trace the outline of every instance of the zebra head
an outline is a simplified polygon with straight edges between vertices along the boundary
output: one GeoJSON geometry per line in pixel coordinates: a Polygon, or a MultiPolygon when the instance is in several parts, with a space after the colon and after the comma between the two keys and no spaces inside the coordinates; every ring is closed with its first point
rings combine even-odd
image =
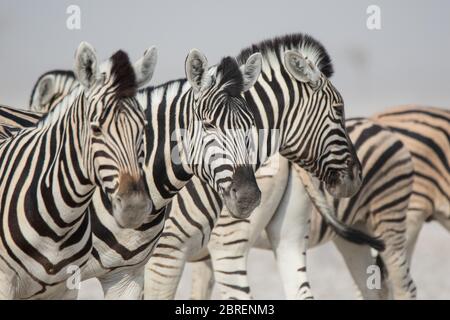
{"type": "Polygon", "coordinates": [[[118,224],[122,227],[134,228],[142,224],[146,216],[151,212],[152,204],[144,183],[144,177],[142,167],[144,159],[144,134],[145,122],[144,113],[135,97],[137,88],[147,83],[152,76],[156,60],[156,49],[152,48],[146,51],[141,59],[133,67],[130,62],[126,53],[118,51],[99,66],[94,49],[86,43],[82,43],[76,52],[75,69],[75,74],[83,89],[83,93],[80,98],[86,107],[84,114],[87,125],[79,136],[83,147],[83,160],[90,179],[96,183],[108,197],[112,206],[112,212],[118,224]]]}
{"type": "Polygon", "coordinates": [[[362,182],[362,168],[345,127],[344,102],[340,94],[327,77],[332,75],[331,61],[323,48],[305,46],[300,50],[288,50],[284,52],[284,65],[290,77],[294,79],[294,85],[301,94],[294,108],[298,111],[292,111],[290,115],[305,114],[305,119],[289,119],[290,123],[295,124],[285,134],[284,141],[285,147],[282,153],[288,158],[296,162],[324,182],[328,191],[335,197],[350,197],[358,191],[362,182]],[[321,66],[324,72],[319,69],[321,66]]]}
{"type": "Polygon", "coordinates": [[[237,218],[246,218],[260,203],[261,194],[256,182],[252,165],[251,134],[254,123],[253,115],[241,93],[249,90],[255,83],[261,72],[261,54],[256,54],[250,57],[245,65],[241,69],[234,58],[226,57],[217,65],[208,69],[208,64],[205,56],[195,49],[190,52],[186,60],[186,72],[187,78],[192,87],[195,110],[195,122],[190,128],[190,134],[192,141],[189,153],[192,157],[194,173],[218,192],[222,197],[230,213],[237,218]]]}
{"type": "Polygon", "coordinates": [[[39,77],[32,90],[29,106],[30,110],[44,113],[48,113],[50,111],[61,102],[63,98],[73,90],[79,88],[79,82],[76,80],[74,72],[70,70],[54,70],[45,73],[39,77]]]}

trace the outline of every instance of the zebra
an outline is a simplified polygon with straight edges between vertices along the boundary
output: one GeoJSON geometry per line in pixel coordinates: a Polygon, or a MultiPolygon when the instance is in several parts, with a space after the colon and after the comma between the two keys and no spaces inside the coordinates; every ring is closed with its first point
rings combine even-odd
{"type": "MultiPolygon", "coordinates": [[[[410,152],[402,142],[386,128],[381,126],[370,120],[361,118],[347,120],[347,128],[362,163],[364,180],[361,189],[353,198],[335,199],[328,195],[324,204],[318,203],[306,193],[304,173],[297,165],[290,165],[285,161],[279,164],[279,169],[276,174],[258,174],[257,179],[263,194],[262,204],[249,219],[233,222],[224,209],[212,233],[208,247],[194,264],[191,297],[195,299],[205,299],[209,297],[215,280],[219,284],[221,296],[227,298],[251,299],[250,290],[243,292],[240,288],[249,288],[247,276],[247,257],[251,246],[272,250],[275,255],[287,299],[313,298],[304,294],[309,284],[302,281],[306,268],[303,257],[302,244],[306,236],[310,248],[332,240],[343,257],[355,282],[359,297],[367,299],[386,299],[391,285],[393,297],[397,299],[412,299],[416,297],[416,288],[410,274],[406,243],[406,217],[410,198],[412,193],[414,168],[410,152]],[[320,210],[332,210],[340,220],[359,229],[369,231],[386,242],[386,249],[380,255],[389,276],[379,289],[367,286],[368,270],[378,262],[373,258],[369,247],[351,243],[337,236],[318,212],[320,210]],[[308,234],[298,232],[298,226],[306,220],[310,226],[308,234]],[[311,212],[311,216],[302,216],[298,212],[311,212]],[[224,257],[236,257],[231,264],[224,257]]],[[[266,165],[270,167],[273,158],[266,165]]],[[[316,189],[324,189],[321,184],[316,189]]]]}
{"type": "MultiPolygon", "coordinates": [[[[244,94],[255,118],[257,127],[261,129],[278,129],[284,137],[279,141],[269,134],[262,135],[263,152],[257,154],[257,166],[271,154],[280,149],[284,151],[285,155],[308,169],[328,182],[328,188],[339,196],[347,195],[357,190],[360,183],[360,164],[348,139],[343,122],[343,99],[327,78],[332,72],[331,60],[322,45],[309,36],[298,34],[270,40],[253,49],[244,50],[238,61],[243,64],[260,51],[264,52],[263,76],[259,77],[254,88],[244,94]],[[324,138],[322,142],[316,140],[316,134],[320,132],[324,138]],[[289,63],[288,69],[284,67],[285,57],[289,63]],[[301,142],[307,142],[309,148],[305,149],[301,142]],[[284,46],[293,51],[285,54],[284,46]],[[306,53],[311,61],[302,56],[306,53]],[[302,127],[309,129],[301,131],[302,127]],[[308,116],[311,120],[305,121],[308,116]]],[[[100,277],[102,284],[119,281],[130,283],[129,279],[135,279],[135,269],[142,266],[138,263],[145,262],[151,250],[143,250],[147,243],[131,244],[118,241],[121,235],[112,225],[96,221],[92,226],[99,226],[98,238],[94,238],[94,248],[102,247],[104,254],[93,251],[96,261],[101,261],[101,256],[110,256],[127,261],[130,271],[119,272],[119,277],[112,272],[107,277],[92,273],[100,277]]],[[[175,232],[160,229],[163,237],[174,237],[182,241],[184,224],[201,227],[202,224],[191,218],[190,214],[186,213],[174,219],[172,213],[173,201],[166,210],[167,224],[175,228],[175,232]],[[182,237],[175,235],[181,232],[182,237]]],[[[104,286],[107,297],[118,297],[127,291],[127,297],[139,295],[141,280],[136,280],[133,285],[124,285],[121,291],[104,286]]],[[[177,207],[183,207],[192,202],[201,207],[203,196],[198,190],[190,190],[199,193],[183,197],[176,197],[177,207]]],[[[223,206],[219,192],[213,192],[205,205],[223,206]]],[[[158,89],[168,91],[169,86],[177,86],[170,90],[174,95],[181,90],[177,82],[172,82],[158,89]]],[[[196,236],[203,247],[209,239],[207,232],[196,236]]],[[[205,216],[206,224],[212,228],[217,216],[205,216]]],[[[140,235],[140,239],[156,239],[159,235],[150,233],[140,235]]],[[[145,93],[140,101],[144,105],[148,105],[151,94],[145,93]]],[[[158,106],[149,106],[146,111],[153,110],[157,120],[158,106]]],[[[160,101],[163,94],[159,93],[151,102],[160,101]]],[[[103,266],[94,265],[91,270],[107,269],[103,266]]],[[[173,244],[167,246],[177,250],[173,244]]],[[[201,188],[211,188],[205,184],[201,188]]],[[[157,87],[150,90],[156,93],[157,87]]],[[[188,188],[193,185],[188,183],[188,188]]]]}
{"type": "Polygon", "coordinates": [[[31,110],[40,112],[47,113],[75,88],[79,88],[79,84],[72,70],[54,70],[47,72],[40,76],[32,90],[31,97],[30,96],[29,106],[31,110]]]}
{"type": "Polygon", "coordinates": [[[129,215],[138,220],[145,216],[152,207],[151,199],[142,184],[143,136],[145,117],[135,97],[137,88],[141,82],[147,82],[151,76],[153,67],[147,69],[133,68],[126,53],[119,50],[100,65],[92,45],[82,42],[76,52],[74,70],[83,89],[74,97],[63,99],[64,108],[46,115],[33,127],[23,129],[2,140],[0,148],[0,215],[1,219],[0,244],[0,299],[31,299],[60,297],[65,290],[69,266],[76,266],[80,268],[86,265],[92,248],[92,233],[87,209],[97,185],[114,204],[113,217],[119,221],[127,222],[129,215]]]}
{"type": "MultiPolygon", "coordinates": [[[[255,44],[238,54],[237,60],[242,61],[254,52],[260,52],[263,57],[262,74],[251,91],[244,95],[253,111],[257,129],[278,129],[281,137],[276,142],[268,132],[260,133],[257,168],[272,155],[278,153],[325,182],[325,188],[335,197],[351,196],[361,185],[361,166],[345,128],[343,99],[328,78],[332,75],[333,69],[330,57],[321,43],[307,35],[296,34],[268,40],[255,44]],[[331,186],[337,181],[348,186],[346,190],[338,190],[331,186]]],[[[145,299],[173,299],[186,260],[202,259],[202,250],[209,239],[223,206],[222,202],[215,192],[194,178],[171,203],[166,212],[168,218],[162,235],[146,267],[145,282],[145,299]]],[[[381,249],[383,245],[356,232],[346,232],[344,227],[340,226],[336,229],[342,235],[370,243],[381,249]]],[[[228,256],[223,259],[228,261],[231,266],[241,257],[228,256]]],[[[307,232],[308,226],[306,219],[299,227],[307,232]]],[[[312,296],[308,287],[303,296],[312,296]]],[[[250,289],[243,286],[240,290],[245,293],[250,289]]],[[[237,221],[229,221],[230,225],[240,223],[237,221]]],[[[331,221],[335,228],[337,221],[331,221]]],[[[303,281],[307,283],[306,272],[303,281]]]]}
{"type": "MultiPolygon", "coordinates": [[[[414,169],[412,191],[406,217],[406,246],[408,261],[411,261],[415,245],[422,226],[425,221],[435,220],[448,230],[450,230],[450,197],[448,191],[450,187],[449,164],[445,155],[450,154],[450,111],[434,107],[429,107],[417,105],[403,105],[405,106],[392,107],[371,117],[373,121],[384,126],[395,134],[410,152],[414,169]]],[[[205,298],[209,296],[213,278],[209,259],[195,263],[194,278],[193,298],[205,298]],[[200,277],[200,271],[206,278],[200,277]]],[[[371,296],[366,287],[361,285],[365,275],[365,270],[355,262],[360,260],[354,259],[365,249],[359,248],[346,248],[346,243],[337,245],[353,273],[353,277],[360,282],[358,294],[365,298],[371,296]]],[[[270,248],[269,243],[258,238],[256,246],[270,248]]],[[[382,259],[375,260],[380,266],[385,267],[382,259]]],[[[389,297],[391,293],[382,291],[382,297],[389,297]]],[[[264,191],[264,186],[259,182],[260,186],[264,191]]],[[[258,218],[261,217],[255,213],[258,218]]],[[[389,288],[383,288],[384,291],[389,288]]]]}
{"type": "Polygon", "coordinates": [[[387,127],[398,136],[411,152],[415,170],[414,177],[413,193],[411,198],[407,216],[407,241],[408,253],[410,260],[423,223],[430,220],[436,220],[450,232],[450,165],[448,158],[450,151],[450,111],[444,109],[414,105],[407,105],[390,108],[372,117],[375,121],[387,127]]]}
{"type": "Polygon", "coordinates": [[[0,111],[0,120],[1,124],[7,127],[12,128],[22,128],[34,126],[41,118],[45,116],[45,113],[31,112],[26,110],[18,109],[2,105],[0,111]]]}
{"type": "Polygon", "coordinates": [[[250,89],[260,74],[261,58],[259,54],[251,55],[241,67],[234,58],[224,57],[219,64],[208,68],[206,57],[194,48],[188,55],[185,66],[187,78],[173,81],[154,87],[148,87],[138,92],[138,100],[145,111],[147,123],[144,169],[146,176],[146,184],[155,207],[145,223],[133,230],[120,228],[111,217],[109,202],[97,191],[90,207],[93,235],[93,248],[91,257],[82,274],[82,278],[98,277],[103,287],[106,299],[121,298],[136,299],[141,296],[143,283],[143,267],[152,251],[154,245],[162,232],[164,221],[164,208],[194,174],[214,188],[223,199],[230,211],[238,217],[247,217],[260,200],[260,194],[251,165],[250,137],[244,134],[253,127],[253,117],[241,93],[250,89]],[[227,131],[237,129],[234,136],[227,131]]]}

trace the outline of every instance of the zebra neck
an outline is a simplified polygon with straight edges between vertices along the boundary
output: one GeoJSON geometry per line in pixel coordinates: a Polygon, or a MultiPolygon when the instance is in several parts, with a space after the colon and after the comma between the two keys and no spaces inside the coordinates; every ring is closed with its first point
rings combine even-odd
{"type": "Polygon", "coordinates": [[[244,95],[249,107],[252,111],[255,119],[255,125],[258,130],[259,145],[258,154],[257,167],[264,162],[270,157],[280,152],[285,151],[286,139],[291,138],[292,135],[298,135],[298,129],[306,119],[305,115],[300,117],[301,107],[304,103],[302,95],[301,85],[291,78],[278,59],[263,57],[263,71],[254,86],[254,90],[249,90],[244,95]]]}
{"type": "MultiPolygon", "coordinates": [[[[89,175],[83,148],[88,148],[90,144],[86,141],[88,127],[86,123],[85,109],[80,98],[60,114],[49,114],[48,118],[42,120],[38,124],[38,133],[41,138],[39,152],[43,160],[40,170],[41,174],[40,185],[38,186],[39,200],[45,202],[45,208],[53,208],[54,212],[59,213],[61,218],[65,221],[77,221],[86,210],[95,189],[94,179],[89,175]]],[[[33,128],[29,131],[32,135],[33,128]]],[[[71,226],[70,222],[67,227],[71,226]]]]}
{"type": "Polygon", "coordinates": [[[137,99],[144,108],[148,124],[146,134],[146,150],[145,169],[147,182],[154,205],[154,210],[159,210],[167,205],[170,201],[185,185],[193,176],[192,168],[187,159],[186,148],[183,148],[183,140],[189,132],[189,124],[193,121],[194,109],[190,86],[186,80],[178,80],[156,87],[151,87],[139,92],[137,99]]]}

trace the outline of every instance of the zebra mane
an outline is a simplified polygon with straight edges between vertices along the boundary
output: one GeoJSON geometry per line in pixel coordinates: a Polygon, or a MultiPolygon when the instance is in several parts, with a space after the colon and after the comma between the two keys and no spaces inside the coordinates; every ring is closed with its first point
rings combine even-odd
{"type": "Polygon", "coordinates": [[[179,79],[171,80],[161,84],[149,86],[139,89],[137,93],[137,98],[141,105],[142,106],[146,106],[147,101],[146,95],[151,96],[155,99],[159,100],[166,96],[171,92],[175,91],[176,93],[179,90],[183,91],[191,87],[184,86],[188,82],[186,78],[181,78],[179,79]],[[141,101],[143,94],[145,96],[144,101],[141,101]]]}
{"type": "Polygon", "coordinates": [[[299,50],[305,57],[314,62],[321,72],[328,78],[332,76],[334,71],[330,56],[322,44],[312,37],[306,34],[299,33],[295,33],[262,41],[242,50],[237,57],[237,59],[240,64],[244,64],[249,57],[254,53],[259,52],[263,55],[263,58],[270,60],[270,55],[275,54],[282,62],[282,58],[281,54],[286,50],[293,49],[299,50]]]}
{"type": "Polygon", "coordinates": [[[117,87],[115,93],[117,97],[121,98],[132,97],[136,94],[137,88],[136,78],[133,66],[132,65],[127,54],[124,51],[120,50],[113,54],[110,59],[112,64],[111,69],[111,74],[114,78],[113,85],[117,87]]]}
{"type": "Polygon", "coordinates": [[[158,89],[165,89],[172,85],[172,84],[179,83],[182,85],[187,82],[187,79],[185,78],[180,78],[178,79],[170,80],[164,83],[163,83],[156,85],[148,86],[138,90],[139,93],[143,92],[152,91],[158,89]]]}
{"type": "Polygon", "coordinates": [[[46,76],[50,74],[56,77],[57,76],[64,76],[64,77],[76,79],[74,72],[71,70],[63,70],[58,69],[54,70],[48,71],[42,74],[35,83],[32,89],[30,99],[29,105],[31,105],[33,98],[37,89],[37,87],[41,80],[46,76]]]}
{"type": "MultiPolygon", "coordinates": [[[[224,57],[218,64],[210,68],[215,68],[216,75],[220,80],[219,86],[224,86],[223,90],[227,92],[231,96],[239,96],[243,89],[243,77],[238,64],[235,58],[231,57],[224,57]]],[[[187,81],[187,78],[178,78],[180,79],[171,80],[161,84],[154,86],[149,86],[139,90],[139,93],[147,92],[148,93],[158,91],[164,92],[168,90],[172,87],[182,88],[187,81]]]]}
{"type": "Polygon", "coordinates": [[[231,96],[235,97],[239,96],[243,90],[243,77],[236,59],[228,56],[223,58],[217,66],[217,76],[220,77],[220,82],[219,86],[224,86],[224,90],[231,96]]]}

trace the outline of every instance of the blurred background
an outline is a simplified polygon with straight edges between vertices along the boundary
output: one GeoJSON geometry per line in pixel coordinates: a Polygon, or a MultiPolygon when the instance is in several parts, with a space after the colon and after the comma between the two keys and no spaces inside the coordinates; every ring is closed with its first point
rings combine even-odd
{"type": "MultiPolygon", "coordinates": [[[[225,55],[236,55],[241,49],[266,38],[296,32],[309,33],[323,43],[333,59],[335,71],[332,81],[344,96],[347,116],[368,116],[389,106],[408,103],[416,103],[450,108],[450,2],[446,0],[413,1],[409,0],[342,0],[338,1],[238,0],[217,1],[207,0],[177,1],[171,0],[83,1],[69,0],[0,0],[0,103],[17,107],[27,107],[32,86],[40,74],[51,69],[72,67],[74,53],[80,41],[88,41],[96,48],[100,57],[107,58],[117,49],[125,49],[135,61],[150,45],[158,45],[159,59],[153,82],[155,84],[184,76],[184,62],[189,49],[196,47],[205,53],[212,65],[225,55]],[[72,15],[79,9],[79,28],[72,15]],[[375,5],[379,13],[373,11],[371,5],[375,5]]],[[[419,298],[450,298],[450,278],[446,275],[450,268],[450,262],[445,253],[450,253],[450,236],[438,226],[431,222],[424,230],[419,241],[412,271],[418,286],[419,298]]],[[[312,251],[309,261],[312,286],[317,298],[354,298],[350,278],[341,259],[332,246],[328,245],[312,251]]],[[[255,298],[283,299],[281,285],[271,253],[255,250],[250,259],[250,276],[255,298]]],[[[82,298],[101,298],[95,281],[89,281],[83,289],[82,298]]],[[[187,269],[178,297],[188,298],[189,271],[187,269]]]]}

